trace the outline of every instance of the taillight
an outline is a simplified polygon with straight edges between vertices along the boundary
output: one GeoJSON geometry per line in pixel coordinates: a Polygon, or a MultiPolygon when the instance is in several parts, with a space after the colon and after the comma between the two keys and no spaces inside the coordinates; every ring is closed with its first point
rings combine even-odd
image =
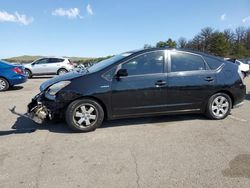
{"type": "Polygon", "coordinates": [[[23,70],[17,67],[16,67],[12,69],[14,73],[15,72],[17,74],[23,74],[23,70]]]}

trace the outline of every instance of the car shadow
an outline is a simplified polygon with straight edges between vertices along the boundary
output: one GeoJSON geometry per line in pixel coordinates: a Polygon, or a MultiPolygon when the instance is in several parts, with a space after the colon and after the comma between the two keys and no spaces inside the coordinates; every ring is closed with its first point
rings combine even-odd
{"type": "Polygon", "coordinates": [[[170,115],[151,117],[145,117],[137,118],[123,119],[115,120],[105,121],[101,127],[102,128],[106,128],[124,126],[130,126],[139,125],[152,124],[156,124],[172,122],[177,122],[189,120],[193,120],[197,119],[202,120],[206,119],[203,115],[199,114],[189,114],[187,115],[170,115]]]}
{"type": "Polygon", "coordinates": [[[250,93],[247,93],[245,98],[246,100],[250,100],[250,93]]]}
{"type": "MultiPolygon", "coordinates": [[[[49,79],[55,77],[53,76],[34,76],[32,78],[28,78],[31,80],[40,79],[49,79]]],[[[55,74],[55,76],[56,76],[56,75],[55,74]]]]}
{"type": "MultiPolygon", "coordinates": [[[[53,121],[45,123],[42,125],[37,124],[31,120],[24,117],[18,117],[16,121],[10,130],[0,131],[0,137],[2,136],[6,136],[14,134],[25,134],[32,133],[38,130],[48,130],[49,132],[58,133],[76,133],[73,131],[69,128],[68,127],[65,122],[61,121],[56,121],[58,122],[53,121]]],[[[197,114],[194,114],[190,115],[171,115],[167,116],[149,117],[140,118],[124,119],[116,120],[104,121],[103,125],[101,126],[102,130],[103,128],[107,128],[125,126],[142,126],[146,124],[151,124],[174,122],[199,119],[200,120],[204,119],[206,118],[201,115],[197,114]]]]}
{"type": "Polygon", "coordinates": [[[23,89],[23,86],[12,86],[14,87],[10,87],[7,91],[15,91],[23,89]]]}

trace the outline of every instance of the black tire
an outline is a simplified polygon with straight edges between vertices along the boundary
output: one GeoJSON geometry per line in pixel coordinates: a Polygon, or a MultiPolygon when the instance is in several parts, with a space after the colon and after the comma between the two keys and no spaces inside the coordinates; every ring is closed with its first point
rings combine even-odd
{"type": "Polygon", "coordinates": [[[8,90],[10,86],[8,81],[4,78],[0,77],[0,92],[3,91],[4,91],[8,90]]]}
{"type": "Polygon", "coordinates": [[[25,69],[26,75],[27,73],[28,78],[32,78],[32,76],[33,76],[31,71],[27,69],[25,69]]]}
{"type": "Polygon", "coordinates": [[[62,68],[57,71],[57,75],[61,75],[67,73],[69,71],[63,68],[62,68]]]}
{"type": "Polygon", "coordinates": [[[216,120],[220,120],[225,118],[230,114],[232,106],[232,99],[225,93],[217,93],[210,97],[210,98],[208,101],[208,102],[205,115],[210,119],[216,120]],[[219,101],[220,99],[221,101],[221,102],[219,101]]]}
{"type": "Polygon", "coordinates": [[[81,99],[79,100],[73,101],[68,107],[66,111],[65,118],[68,125],[73,131],[80,132],[87,132],[94,131],[96,128],[100,127],[103,121],[104,117],[104,112],[102,107],[99,103],[94,100],[90,99],[81,99]],[[95,120],[91,119],[94,115],[95,116],[95,120]],[[94,111],[90,112],[93,107],[94,111]],[[79,114],[83,116],[79,117],[79,114]],[[88,123],[92,123],[88,125],[87,126],[88,123]],[[92,116],[91,118],[89,117],[92,116]]]}

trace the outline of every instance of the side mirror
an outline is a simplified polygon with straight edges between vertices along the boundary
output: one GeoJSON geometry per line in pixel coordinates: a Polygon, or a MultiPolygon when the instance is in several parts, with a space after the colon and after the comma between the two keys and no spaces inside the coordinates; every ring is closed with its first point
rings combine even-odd
{"type": "Polygon", "coordinates": [[[121,69],[119,70],[118,71],[116,75],[117,78],[129,76],[128,75],[127,69],[121,69]]]}

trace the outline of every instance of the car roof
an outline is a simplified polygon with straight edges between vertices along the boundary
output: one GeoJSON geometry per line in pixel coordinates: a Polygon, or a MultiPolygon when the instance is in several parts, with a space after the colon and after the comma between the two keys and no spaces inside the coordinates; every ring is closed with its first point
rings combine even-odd
{"type": "Polygon", "coordinates": [[[187,52],[197,54],[203,56],[209,57],[211,58],[215,58],[219,60],[223,61],[225,60],[221,57],[213,55],[203,52],[201,52],[189,49],[179,48],[171,48],[166,47],[162,48],[151,48],[147,49],[135,50],[126,52],[124,53],[129,53],[134,54],[148,52],[160,50],[174,50],[183,52],[187,52]]]}

